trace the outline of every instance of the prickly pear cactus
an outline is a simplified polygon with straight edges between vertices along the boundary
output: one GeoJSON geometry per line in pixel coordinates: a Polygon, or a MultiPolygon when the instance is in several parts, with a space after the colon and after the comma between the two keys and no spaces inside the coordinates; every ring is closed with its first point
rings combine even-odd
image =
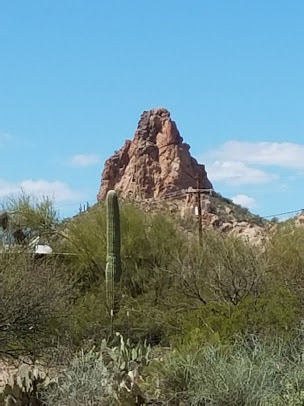
{"type": "Polygon", "coordinates": [[[119,404],[128,405],[139,405],[145,403],[134,403],[134,399],[142,397],[141,389],[138,384],[141,380],[143,369],[144,366],[148,365],[151,359],[151,348],[146,342],[133,345],[128,338],[126,341],[121,334],[117,332],[116,335],[115,341],[117,341],[117,345],[113,347],[108,347],[107,341],[104,339],[101,344],[100,350],[104,359],[107,359],[107,366],[115,373],[115,377],[119,384],[117,393],[120,400],[119,404]]]}
{"type": "Polygon", "coordinates": [[[118,341],[117,345],[111,348],[107,346],[106,340],[102,340],[101,349],[102,352],[106,351],[114,363],[123,374],[140,369],[148,364],[150,360],[151,347],[145,342],[133,345],[128,338],[126,341],[120,333],[116,332],[116,338],[118,341]]]}
{"type": "Polygon", "coordinates": [[[49,383],[49,379],[46,373],[43,372],[37,368],[31,368],[26,365],[22,365],[14,375],[6,382],[5,386],[1,387],[0,394],[0,405],[11,406],[9,405],[22,406],[40,406],[41,404],[38,393],[39,385],[45,385],[45,386],[49,383]]]}
{"type": "Polygon", "coordinates": [[[107,214],[107,255],[106,272],[105,276],[106,280],[107,304],[109,309],[113,314],[114,304],[114,283],[119,281],[121,277],[121,260],[120,251],[121,247],[120,224],[120,217],[118,199],[116,192],[114,190],[110,190],[107,194],[106,200],[107,214]]]}

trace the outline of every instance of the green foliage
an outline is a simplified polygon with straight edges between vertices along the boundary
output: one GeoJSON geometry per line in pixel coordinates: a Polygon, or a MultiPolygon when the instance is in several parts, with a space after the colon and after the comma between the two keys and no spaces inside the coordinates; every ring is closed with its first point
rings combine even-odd
{"type": "Polygon", "coordinates": [[[219,214],[221,219],[228,221],[232,219],[227,213],[226,208],[230,208],[233,214],[233,218],[239,221],[246,221],[262,226],[266,224],[266,220],[259,216],[251,213],[248,209],[237,204],[233,203],[233,201],[222,196],[218,193],[214,193],[210,198],[212,205],[212,212],[219,214]]]}
{"type": "MultiPolygon", "coordinates": [[[[120,205],[121,223],[121,254],[122,266],[124,270],[121,281],[122,289],[136,297],[160,282],[155,281],[155,268],[164,267],[168,265],[174,252],[182,248],[184,238],[174,222],[166,215],[148,215],[130,203],[124,203],[120,205]]],[[[107,241],[106,234],[106,208],[101,202],[93,208],[71,220],[59,233],[64,237],[55,245],[56,251],[75,254],[67,259],[67,264],[80,283],[87,289],[104,279],[106,264],[107,241]]]]}
{"type": "Polygon", "coordinates": [[[174,336],[172,340],[179,345],[191,345],[195,348],[205,341],[211,342],[218,339],[222,342],[230,342],[233,337],[237,334],[241,334],[244,336],[255,334],[259,336],[270,337],[276,335],[284,336],[286,340],[290,337],[295,326],[299,325],[302,316],[301,303],[297,296],[284,287],[274,286],[273,289],[263,293],[258,297],[249,296],[236,306],[230,303],[214,302],[193,311],[189,311],[179,318],[179,324],[183,332],[174,336]]]}
{"type": "Polygon", "coordinates": [[[145,344],[132,345],[129,341],[125,341],[121,335],[117,333],[116,338],[118,341],[117,345],[109,347],[104,339],[98,351],[95,347],[87,352],[81,351],[64,370],[57,380],[57,384],[48,386],[41,394],[46,406],[68,406],[83,405],[98,406],[102,404],[106,406],[115,405],[135,405],[135,401],[140,395],[140,391],[136,381],[140,378],[143,367],[149,363],[149,354],[150,348],[145,344]]]}
{"type": "Polygon", "coordinates": [[[274,217],[272,218],[271,218],[270,222],[275,224],[279,223],[279,218],[278,217],[274,217]]]}
{"type": "MultiPolygon", "coordinates": [[[[120,299],[120,305],[113,321],[113,330],[121,332],[126,338],[130,338],[134,342],[142,341],[146,340],[153,345],[160,342],[168,344],[169,337],[174,334],[181,332],[176,314],[173,308],[165,310],[162,304],[155,305],[155,295],[152,291],[133,298],[124,293],[120,299]]],[[[104,286],[102,285],[88,292],[84,295],[80,296],[74,304],[67,321],[63,324],[61,336],[65,334],[69,337],[72,346],[78,346],[85,345],[88,341],[96,344],[101,341],[104,337],[108,337],[111,333],[110,317],[107,311],[105,298],[106,294],[104,286]]]]}
{"type": "Polygon", "coordinates": [[[24,253],[14,254],[9,252],[0,256],[0,352],[12,354],[28,351],[40,350],[46,343],[50,343],[56,333],[55,326],[68,312],[70,299],[73,293],[73,287],[66,275],[65,269],[60,264],[56,262],[55,258],[36,260],[24,253]]]}
{"type": "MultiPolygon", "coordinates": [[[[227,341],[237,333],[255,333],[267,335],[279,332],[288,336],[302,317],[301,275],[304,268],[301,255],[303,231],[297,229],[292,232],[280,230],[269,243],[261,247],[255,247],[234,236],[225,235],[213,230],[204,230],[202,246],[198,245],[195,236],[185,235],[177,222],[165,214],[148,214],[129,203],[124,202],[120,205],[121,215],[122,243],[121,257],[124,271],[119,285],[115,288],[119,301],[113,328],[134,340],[146,339],[151,343],[169,344],[175,342],[211,340],[218,335],[222,341],[227,341]]],[[[96,342],[109,334],[110,320],[105,306],[106,296],[104,277],[106,261],[106,207],[100,203],[69,222],[61,232],[67,237],[61,240],[62,250],[76,254],[63,260],[70,274],[75,272],[81,291],[73,306],[69,319],[62,327],[69,335],[72,343],[79,345],[86,340],[96,342]]]]}
{"type": "Polygon", "coordinates": [[[184,294],[195,301],[204,304],[211,300],[218,300],[231,303],[236,305],[240,302],[250,293],[256,293],[259,288],[264,271],[263,264],[263,259],[258,249],[248,244],[238,237],[230,235],[227,236],[217,231],[211,230],[205,230],[203,234],[201,246],[192,241],[188,244],[184,244],[184,249],[177,253],[176,260],[172,260],[172,267],[174,274],[174,279],[184,294]]]}
{"type": "Polygon", "coordinates": [[[75,301],[69,313],[69,317],[62,323],[58,332],[62,339],[64,336],[68,342],[70,347],[74,349],[79,348],[87,343],[98,343],[105,337],[109,336],[111,332],[110,317],[106,303],[106,295],[105,286],[101,284],[79,296],[75,301]]]}
{"type": "Polygon", "coordinates": [[[115,404],[115,393],[113,389],[115,382],[113,373],[107,368],[101,353],[91,351],[87,353],[81,352],[71,363],[63,373],[59,376],[57,384],[50,385],[43,391],[41,396],[46,406],[67,406],[84,405],[97,406],[101,404],[108,406],[115,404]]]}
{"type": "Polygon", "coordinates": [[[8,214],[8,226],[5,232],[13,236],[21,236],[20,241],[24,238],[27,243],[32,238],[37,236],[46,238],[52,236],[60,222],[59,219],[58,214],[55,210],[51,199],[47,197],[43,197],[40,199],[35,199],[24,193],[20,195],[8,197],[3,204],[3,211],[8,214]]]}
{"type": "Polygon", "coordinates": [[[126,294],[121,304],[121,309],[117,315],[116,328],[135,339],[146,338],[151,342],[169,343],[173,341],[188,340],[208,340],[218,334],[222,340],[228,340],[236,333],[256,333],[265,335],[275,333],[284,333],[287,337],[293,328],[299,323],[303,313],[298,293],[279,281],[273,282],[268,271],[268,260],[258,248],[249,245],[240,239],[232,236],[226,237],[217,232],[205,231],[202,246],[192,242],[186,243],[177,251],[172,247],[170,259],[164,261],[165,266],[155,268],[150,279],[149,289],[134,298],[130,298],[126,294]]]}
{"type": "Polygon", "coordinates": [[[289,224],[283,227],[279,227],[270,240],[265,249],[265,255],[267,262],[267,269],[269,284],[273,283],[273,280],[279,281],[300,296],[302,301],[304,301],[304,231],[304,227],[297,227],[291,224],[289,224]]]}
{"type": "Polygon", "coordinates": [[[225,406],[250,406],[263,405],[267,406],[300,405],[300,400],[303,395],[304,384],[303,375],[303,359],[296,353],[304,348],[302,339],[299,347],[295,348],[295,342],[285,343],[279,338],[272,337],[271,340],[259,340],[254,335],[245,340],[240,337],[235,340],[233,344],[227,346],[219,343],[202,345],[196,349],[184,347],[182,351],[177,351],[170,353],[164,362],[162,369],[163,379],[166,385],[167,399],[170,395],[183,401],[190,406],[204,405],[225,406]]]}
{"type": "Polygon", "coordinates": [[[172,308],[165,309],[163,303],[155,303],[155,295],[151,292],[140,295],[140,297],[134,298],[125,297],[118,312],[114,324],[115,331],[119,331],[124,334],[124,336],[129,337],[136,342],[140,340],[146,340],[153,345],[161,343],[165,345],[169,343],[169,336],[180,331],[178,324],[178,317],[172,308]]]}
{"type": "MultiPolygon", "coordinates": [[[[115,288],[117,304],[112,330],[123,335],[112,336],[110,318],[106,303],[107,293],[106,275],[107,251],[107,207],[100,203],[70,220],[62,223],[56,222],[52,213],[45,217],[46,230],[53,235],[52,246],[55,251],[67,254],[35,260],[25,253],[2,255],[0,259],[0,351],[12,354],[21,349],[30,353],[41,347],[45,356],[51,354],[45,349],[57,342],[63,353],[82,350],[58,379],[57,384],[49,387],[44,393],[49,403],[56,406],[108,404],[134,405],[136,397],[169,405],[181,400],[188,405],[248,406],[301,405],[304,388],[303,364],[300,355],[303,350],[304,337],[295,342],[294,335],[303,318],[304,284],[304,231],[289,224],[276,226],[278,231],[261,247],[252,246],[240,238],[208,229],[204,230],[201,246],[190,227],[186,232],[183,223],[165,213],[146,213],[132,204],[122,201],[120,205],[121,235],[121,261],[124,272],[115,288]],[[168,345],[168,355],[153,362],[146,362],[150,356],[148,347],[140,344],[144,340],[162,353],[168,345]],[[102,341],[102,348],[87,352],[84,348],[99,347],[102,341]],[[109,336],[114,340],[106,345],[103,339],[109,336]]],[[[38,234],[44,230],[41,212],[48,207],[36,206],[26,200],[14,214],[17,223],[38,234]]],[[[110,254],[118,255],[113,232],[109,246],[110,254]]],[[[115,270],[109,267],[111,284],[115,270]]],[[[228,201],[235,214],[238,208],[228,201]]],[[[112,223],[108,235],[117,227],[112,223]]]]}
{"type": "Polygon", "coordinates": [[[17,373],[13,375],[0,391],[0,404],[7,405],[22,405],[39,406],[43,404],[39,400],[41,387],[49,384],[50,380],[46,373],[39,368],[23,364],[18,369],[17,373]]]}
{"type": "Polygon", "coordinates": [[[106,206],[100,203],[90,210],[75,217],[68,222],[61,225],[57,231],[58,239],[52,243],[55,251],[71,254],[64,258],[64,261],[70,274],[78,281],[78,285],[84,290],[88,289],[91,285],[104,278],[106,262],[106,246],[107,242],[106,235],[106,206]]]}

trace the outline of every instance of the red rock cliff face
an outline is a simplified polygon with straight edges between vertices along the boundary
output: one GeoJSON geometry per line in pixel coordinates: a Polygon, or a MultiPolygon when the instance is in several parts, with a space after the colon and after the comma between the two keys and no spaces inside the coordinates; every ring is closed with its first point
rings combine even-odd
{"type": "Polygon", "coordinates": [[[191,187],[196,187],[196,174],[200,176],[202,188],[213,188],[207,177],[205,166],[198,163],[189,153],[190,146],[183,142],[175,123],[171,120],[169,111],[163,108],[158,108],[148,111],[143,111],[133,141],[127,140],[122,148],[106,161],[102,176],[100,189],[97,198],[102,201],[105,197],[109,189],[114,189],[119,191],[122,197],[130,197],[142,199],[149,198],[160,198],[172,192],[191,187]]]}

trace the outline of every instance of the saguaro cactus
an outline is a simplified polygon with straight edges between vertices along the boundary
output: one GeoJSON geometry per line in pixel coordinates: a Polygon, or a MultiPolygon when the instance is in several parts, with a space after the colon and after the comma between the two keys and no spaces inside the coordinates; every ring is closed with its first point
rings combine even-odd
{"type": "Polygon", "coordinates": [[[114,283],[119,281],[121,277],[121,260],[120,251],[121,247],[120,226],[120,217],[118,199],[116,192],[114,190],[110,190],[107,194],[106,198],[107,216],[107,251],[106,274],[105,273],[106,284],[107,304],[112,316],[113,315],[114,305],[114,283]]]}

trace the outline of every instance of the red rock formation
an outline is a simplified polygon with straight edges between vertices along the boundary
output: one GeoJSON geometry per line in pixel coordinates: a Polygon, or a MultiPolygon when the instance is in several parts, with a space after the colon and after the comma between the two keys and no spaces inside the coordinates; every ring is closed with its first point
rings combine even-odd
{"type": "Polygon", "coordinates": [[[189,153],[190,146],[183,142],[175,123],[171,120],[169,111],[163,108],[158,108],[148,111],[143,111],[133,141],[127,140],[121,149],[106,161],[102,177],[100,189],[97,196],[98,200],[104,199],[108,190],[113,189],[119,191],[122,197],[130,197],[142,199],[163,197],[172,192],[191,187],[196,188],[196,174],[200,176],[202,188],[211,189],[212,185],[208,179],[204,165],[199,164],[189,153]]]}

